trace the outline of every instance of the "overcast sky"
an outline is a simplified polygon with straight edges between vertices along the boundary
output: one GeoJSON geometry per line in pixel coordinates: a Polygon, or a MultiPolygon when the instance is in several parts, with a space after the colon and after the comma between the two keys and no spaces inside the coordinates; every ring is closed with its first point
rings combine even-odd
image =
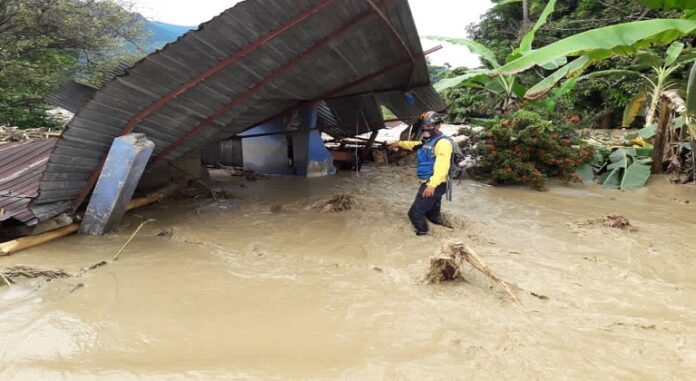
{"type": "MultiPolygon", "coordinates": [[[[465,27],[469,24],[478,20],[480,16],[491,6],[491,0],[409,0],[410,5],[416,21],[420,36],[439,35],[457,37],[466,37],[465,27]]],[[[179,25],[197,25],[210,19],[240,1],[236,0],[128,0],[135,5],[136,10],[149,19],[179,25]]],[[[435,53],[430,56],[431,61],[437,64],[448,62],[454,66],[465,66],[474,67],[479,65],[478,58],[470,54],[466,48],[444,44],[445,48],[439,52],[435,53]]],[[[428,41],[423,41],[425,50],[439,43],[428,41]]]]}

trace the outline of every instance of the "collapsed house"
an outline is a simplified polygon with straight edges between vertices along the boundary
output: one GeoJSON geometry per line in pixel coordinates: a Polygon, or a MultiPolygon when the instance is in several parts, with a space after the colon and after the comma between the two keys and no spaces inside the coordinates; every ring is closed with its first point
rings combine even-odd
{"type": "Polygon", "coordinates": [[[74,210],[86,202],[103,173],[114,139],[134,133],[143,134],[154,147],[136,181],[141,186],[167,183],[172,161],[185,160],[201,163],[201,150],[207,155],[224,145],[230,146],[237,161],[256,171],[277,174],[316,176],[332,173],[332,157],[324,147],[322,133],[339,139],[382,129],[386,126],[381,107],[386,107],[401,121],[412,123],[426,110],[443,111],[446,106],[431,85],[425,57],[430,51],[423,51],[407,0],[248,0],[240,3],[130,67],[120,71],[99,89],[78,88],[74,97],[54,96],[53,102],[74,109],[75,115],[58,141],[49,146],[50,157],[35,169],[21,189],[4,189],[0,196],[1,220],[13,219],[31,225],[74,210]],[[34,192],[23,194],[21,204],[15,201],[25,188],[34,192]]]}

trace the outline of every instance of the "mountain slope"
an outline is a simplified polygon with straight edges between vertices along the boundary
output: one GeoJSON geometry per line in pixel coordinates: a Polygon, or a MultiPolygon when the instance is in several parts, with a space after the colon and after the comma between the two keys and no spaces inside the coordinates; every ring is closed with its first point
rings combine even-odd
{"type": "Polygon", "coordinates": [[[151,52],[161,48],[166,44],[174,41],[179,37],[188,31],[197,28],[194,26],[187,26],[175,25],[151,20],[147,20],[148,33],[152,36],[148,39],[147,48],[148,52],[151,52]]]}

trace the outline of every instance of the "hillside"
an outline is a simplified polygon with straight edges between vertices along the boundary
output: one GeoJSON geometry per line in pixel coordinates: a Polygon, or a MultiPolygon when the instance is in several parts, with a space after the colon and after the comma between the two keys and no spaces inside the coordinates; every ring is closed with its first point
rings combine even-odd
{"type": "Polygon", "coordinates": [[[194,26],[187,26],[175,25],[151,20],[147,20],[148,31],[151,36],[147,44],[148,52],[151,52],[161,48],[166,44],[175,41],[180,36],[192,29],[197,28],[194,26]]]}

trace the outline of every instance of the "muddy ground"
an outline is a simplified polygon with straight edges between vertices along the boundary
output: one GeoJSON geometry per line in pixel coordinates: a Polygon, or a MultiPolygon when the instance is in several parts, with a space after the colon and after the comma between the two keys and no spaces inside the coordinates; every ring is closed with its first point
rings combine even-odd
{"type": "Polygon", "coordinates": [[[119,233],[98,237],[74,236],[0,260],[0,267],[22,264],[65,269],[74,273],[96,262],[111,258],[142,220],[154,218],[116,262],[85,273],[81,278],[26,281],[0,291],[0,380],[262,380],[311,379],[334,380],[590,380],[691,380],[696,374],[696,186],[673,186],[657,177],[648,188],[627,194],[593,185],[567,187],[556,183],[545,194],[522,188],[489,188],[468,180],[455,187],[453,202],[444,204],[457,229],[435,228],[432,237],[415,237],[405,216],[417,185],[409,168],[365,168],[363,172],[318,179],[280,178],[251,181],[218,173],[214,177],[228,194],[225,201],[205,198],[172,200],[131,212],[119,233]],[[520,306],[475,272],[465,272],[466,282],[426,285],[421,280],[427,271],[428,259],[447,239],[463,239],[501,278],[548,298],[543,300],[519,291],[520,306]],[[350,212],[320,213],[311,206],[338,193],[350,193],[358,203],[350,212]],[[635,229],[622,230],[604,226],[596,220],[613,213],[627,217],[635,229]]]}

